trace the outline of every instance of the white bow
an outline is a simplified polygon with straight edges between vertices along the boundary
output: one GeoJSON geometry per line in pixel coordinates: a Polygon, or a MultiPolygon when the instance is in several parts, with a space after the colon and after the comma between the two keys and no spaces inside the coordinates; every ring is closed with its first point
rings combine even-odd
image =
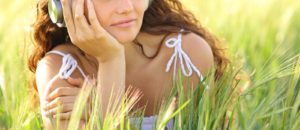
{"type": "Polygon", "coordinates": [[[173,73],[173,79],[175,79],[176,69],[176,65],[178,57],[179,57],[181,68],[182,71],[184,75],[188,77],[192,75],[193,71],[194,70],[202,82],[203,80],[203,78],[200,72],[195,66],[192,62],[188,55],[185,53],[181,46],[182,42],[182,34],[180,33],[177,38],[171,38],[166,41],[166,46],[169,48],[174,48],[174,52],[170,59],[169,60],[167,64],[166,71],[167,72],[171,71],[170,70],[171,65],[174,64],[173,73]]]}
{"type": "Polygon", "coordinates": [[[64,56],[62,60],[62,65],[60,70],[59,71],[59,75],[61,79],[67,79],[72,73],[76,68],[77,67],[77,63],[75,59],[69,54],[68,54],[64,56]]]}
{"type": "Polygon", "coordinates": [[[86,79],[87,77],[84,73],[82,69],[79,67],[77,62],[76,59],[73,58],[72,55],[68,54],[65,54],[61,52],[57,51],[51,51],[47,53],[49,54],[51,53],[61,55],[63,57],[62,60],[62,64],[60,69],[58,75],[61,79],[65,79],[69,78],[75,69],[78,68],[78,69],[84,78],[86,79]]]}

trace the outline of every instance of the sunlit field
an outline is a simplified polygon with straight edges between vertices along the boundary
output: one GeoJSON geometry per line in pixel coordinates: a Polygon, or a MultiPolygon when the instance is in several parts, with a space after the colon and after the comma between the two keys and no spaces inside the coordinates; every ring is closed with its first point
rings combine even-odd
{"type": "MultiPolygon", "coordinates": [[[[202,24],[221,39],[226,45],[231,61],[231,65],[220,80],[215,83],[215,87],[210,90],[213,96],[209,94],[200,84],[193,94],[187,96],[185,99],[183,94],[179,94],[178,105],[180,106],[171,113],[170,108],[168,103],[161,107],[159,118],[155,128],[160,130],[170,118],[174,118],[175,129],[181,130],[212,129],[242,129],[299,130],[300,126],[300,57],[300,0],[295,0],[182,0],[186,8],[195,14],[202,24]]],[[[0,130],[5,129],[19,130],[24,129],[32,130],[39,129],[43,129],[39,108],[32,109],[32,101],[29,94],[30,82],[30,78],[31,74],[26,66],[26,60],[30,51],[30,47],[32,42],[29,35],[30,29],[30,25],[34,21],[36,13],[36,1],[30,0],[8,1],[2,0],[0,3],[0,35],[0,130]]],[[[112,121],[97,126],[98,129],[111,128],[102,125],[109,125],[113,122],[119,122],[125,126],[123,128],[137,129],[126,125],[123,120],[117,121],[117,119],[127,119],[127,115],[121,116],[112,121]]],[[[176,92],[181,92],[181,79],[174,86],[176,92]]],[[[71,129],[76,128],[76,115],[74,119],[71,129]]],[[[96,118],[89,121],[98,123],[96,118]]],[[[208,76],[206,80],[210,80],[212,76],[208,76]]],[[[126,111],[126,108],[119,111],[126,111]]]]}

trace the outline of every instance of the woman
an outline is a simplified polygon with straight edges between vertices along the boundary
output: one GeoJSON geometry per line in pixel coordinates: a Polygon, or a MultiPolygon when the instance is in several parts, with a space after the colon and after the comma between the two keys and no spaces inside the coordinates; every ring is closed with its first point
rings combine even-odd
{"type": "MultiPolygon", "coordinates": [[[[153,110],[156,97],[162,98],[171,88],[171,84],[179,68],[183,68],[182,73],[192,79],[192,83],[196,84],[205,76],[211,67],[215,65],[217,69],[216,74],[216,78],[221,75],[227,63],[227,60],[221,47],[217,39],[200,25],[194,16],[189,12],[183,9],[182,4],[177,0],[77,0],[61,0],[66,28],[60,28],[51,22],[48,14],[47,0],[39,0],[37,7],[37,18],[34,25],[33,37],[35,45],[31,56],[29,59],[29,68],[35,75],[34,85],[39,95],[42,112],[45,112],[43,119],[46,128],[51,129],[49,117],[57,107],[58,99],[63,106],[61,117],[67,120],[61,120],[61,128],[67,125],[75,98],[78,94],[80,88],[73,86],[81,84],[79,79],[83,79],[88,76],[93,76],[97,77],[97,86],[102,86],[102,105],[106,106],[111,89],[111,87],[103,87],[115,85],[125,92],[130,85],[142,91],[143,97],[139,101],[136,107],[140,107],[146,105],[145,116],[144,120],[150,120],[150,124],[153,123],[156,114],[153,110]],[[71,61],[67,68],[64,61],[71,61]],[[186,67],[190,67],[190,70],[184,71],[186,67]],[[63,70],[64,66],[68,69],[63,70]]],[[[143,129],[151,129],[147,123],[143,121],[143,129]]]]}

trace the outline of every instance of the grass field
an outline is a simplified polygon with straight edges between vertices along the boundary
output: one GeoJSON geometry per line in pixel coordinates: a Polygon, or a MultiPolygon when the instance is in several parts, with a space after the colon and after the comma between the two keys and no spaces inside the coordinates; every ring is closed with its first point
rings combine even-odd
{"type": "MultiPolygon", "coordinates": [[[[191,10],[199,19],[204,26],[208,28],[223,40],[227,45],[232,61],[231,67],[222,79],[216,83],[215,97],[212,100],[206,93],[202,94],[201,98],[198,102],[197,109],[192,108],[190,102],[188,105],[184,104],[187,99],[180,100],[180,103],[184,108],[175,115],[175,129],[213,129],[222,128],[222,123],[227,122],[222,120],[224,116],[229,117],[226,128],[231,129],[292,129],[296,130],[300,128],[300,83],[299,79],[300,73],[300,0],[247,0],[182,0],[187,9],[191,10]],[[237,88],[244,91],[229,105],[228,100],[233,98],[232,92],[236,90],[231,88],[237,88]],[[233,83],[233,79],[238,76],[239,80],[233,83]]],[[[13,1],[0,1],[0,94],[0,129],[26,129],[30,130],[35,129],[42,129],[42,123],[38,113],[30,111],[31,104],[28,93],[28,85],[30,73],[26,67],[26,60],[31,42],[29,37],[30,25],[33,21],[35,17],[35,1],[32,0],[22,1],[11,0],[13,1]]],[[[158,130],[161,124],[158,123],[158,130]]]]}

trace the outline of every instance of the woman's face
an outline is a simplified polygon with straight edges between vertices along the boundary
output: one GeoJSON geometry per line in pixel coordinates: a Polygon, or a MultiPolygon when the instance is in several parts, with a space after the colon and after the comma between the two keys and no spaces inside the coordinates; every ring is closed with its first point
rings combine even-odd
{"type": "Polygon", "coordinates": [[[144,13],[148,5],[148,0],[93,0],[97,17],[100,23],[105,30],[118,40],[121,44],[132,42],[135,38],[139,32],[142,24],[144,13]]]}

